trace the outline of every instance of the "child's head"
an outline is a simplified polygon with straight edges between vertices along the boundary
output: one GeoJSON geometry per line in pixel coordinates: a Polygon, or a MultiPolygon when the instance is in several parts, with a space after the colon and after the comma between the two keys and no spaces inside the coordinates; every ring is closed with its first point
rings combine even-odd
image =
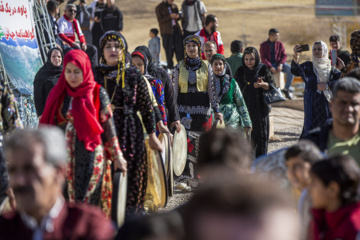
{"type": "Polygon", "coordinates": [[[358,197],[358,187],[360,180],[360,176],[359,167],[352,157],[343,155],[334,155],[334,156],[327,158],[322,161],[317,162],[312,166],[310,175],[312,180],[309,189],[310,194],[313,206],[316,209],[323,209],[329,211],[335,211],[340,207],[357,201],[358,197]]]}
{"type": "Polygon", "coordinates": [[[313,164],[318,160],[322,159],[322,155],[318,148],[312,142],[305,140],[301,140],[296,144],[291,147],[286,151],[285,156],[286,163],[287,169],[287,176],[292,185],[300,190],[302,190],[308,187],[311,181],[310,174],[310,169],[313,164]]]}
{"type": "Polygon", "coordinates": [[[158,29],[154,28],[153,27],[150,31],[149,35],[152,39],[153,38],[157,36],[159,32],[158,29]]]}

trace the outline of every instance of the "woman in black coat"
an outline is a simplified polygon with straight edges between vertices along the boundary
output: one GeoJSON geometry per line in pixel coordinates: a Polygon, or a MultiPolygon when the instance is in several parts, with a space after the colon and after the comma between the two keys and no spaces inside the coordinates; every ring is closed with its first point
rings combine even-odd
{"type": "Polygon", "coordinates": [[[34,99],[36,111],[38,116],[41,116],[43,112],[47,98],[51,90],[56,84],[60,75],[61,75],[63,68],[63,54],[61,49],[55,47],[48,52],[47,61],[39,70],[35,76],[34,83],[34,99]]]}
{"type": "Polygon", "coordinates": [[[269,135],[269,109],[264,100],[264,92],[269,90],[272,84],[274,87],[274,80],[270,71],[264,64],[260,63],[260,58],[257,50],[253,47],[249,47],[244,50],[243,57],[243,65],[239,67],[235,75],[235,79],[241,89],[253,126],[253,130],[251,136],[255,151],[255,156],[258,157],[264,154],[267,154],[269,135]]]}

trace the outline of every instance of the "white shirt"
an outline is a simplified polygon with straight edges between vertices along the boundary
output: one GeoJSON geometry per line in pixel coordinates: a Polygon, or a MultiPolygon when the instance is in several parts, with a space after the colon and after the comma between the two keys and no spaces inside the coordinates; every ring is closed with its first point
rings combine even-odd
{"type": "Polygon", "coordinates": [[[25,213],[20,213],[22,219],[25,225],[33,231],[33,234],[32,239],[35,240],[42,240],[44,232],[53,232],[54,230],[54,220],[57,218],[61,211],[64,205],[64,201],[60,196],[56,201],[54,205],[49,212],[49,214],[43,218],[40,224],[41,225],[38,225],[36,219],[31,216],[30,216],[25,213]]]}
{"type": "MultiPolygon", "coordinates": [[[[196,3],[191,6],[185,6],[187,7],[188,17],[188,24],[186,28],[187,31],[192,32],[193,32],[197,31],[202,30],[198,28],[197,23],[196,14],[195,9],[196,3]]],[[[200,14],[201,16],[205,13],[207,12],[206,8],[203,2],[200,2],[200,14]]]]}

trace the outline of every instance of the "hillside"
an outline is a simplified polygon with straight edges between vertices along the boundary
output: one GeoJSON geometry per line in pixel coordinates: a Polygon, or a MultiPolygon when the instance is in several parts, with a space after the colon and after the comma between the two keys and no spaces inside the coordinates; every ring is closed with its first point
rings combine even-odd
{"type": "MultiPolygon", "coordinates": [[[[316,40],[322,40],[328,43],[328,39],[332,32],[331,27],[331,18],[316,18],[314,6],[315,0],[213,0],[203,0],[207,8],[208,12],[217,15],[219,22],[219,27],[225,46],[225,55],[228,56],[231,41],[237,39],[242,40],[246,39],[247,46],[253,46],[258,48],[261,42],[267,39],[268,30],[273,27],[280,29],[280,39],[284,42],[288,56],[292,56],[292,49],[295,43],[308,43],[311,45],[316,40]]],[[[149,30],[154,27],[159,28],[155,14],[155,6],[160,3],[160,0],[116,0],[116,5],[120,8],[124,15],[124,34],[129,44],[129,52],[139,45],[147,45],[149,38],[149,30]]],[[[176,0],[175,2],[178,6],[181,5],[182,1],[176,0]]],[[[162,49],[162,60],[165,60],[165,55],[162,49]]],[[[309,53],[306,58],[310,58],[309,53]]]]}

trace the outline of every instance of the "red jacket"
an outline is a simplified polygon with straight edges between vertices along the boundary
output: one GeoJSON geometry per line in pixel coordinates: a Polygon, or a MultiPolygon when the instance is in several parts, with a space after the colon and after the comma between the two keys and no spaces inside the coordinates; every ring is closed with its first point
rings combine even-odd
{"type": "Polygon", "coordinates": [[[334,212],[326,212],[323,210],[312,210],[313,219],[311,223],[311,240],[335,240],[339,239],[344,240],[355,240],[358,233],[360,229],[360,203],[355,203],[350,205],[342,207],[338,210],[334,212]]]}
{"type": "MultiPolygon", "coordinates": [[[[215,43],[216,41],[217,47],[217,52],[220,54],[224,55],[224,47],[223,42],[221,38],[220,32],[216,31],[213,33],[214,39],[215,43]]],[[[204,27],[203,29],[196,33],[195,35],[199,36],[199,37],[201,41],[201,45],[202,57],[205,61],[204,47],[204,44],[208,41],[206,36],[205,29],[204,27]]]]}
{"type": "MultiPolygon", "coordinates": [[[[273,67],[272,66],[271,61],[271,48],[269,40],[267,40],[260,45],[260,48],[261,62],[267,66],[269,68],[273,67]]],[[[286,60],[287,60],[287,56],[285,52],[285,49],[282,43],[283,42],[277,41],[275,43],[275,58],[277,65],[280,64],[285,64],[286,60]]]]}
{"type": "Polygon", "coordinates": [[[81,43],[86,44],[85,36],[83,34],[79,23],[77,19],[75,18],[74,17],[73,22],[70,21],[64,13],[63,17],[60,18],[57,23],[58,25],[58,31],[59,31],[58,35],[61,40],[69,44],[70,46],[75,42],[76,38],[75,34],[77,34],[78,38],[81,43]]]}
{"type": "MultiPolygon", "coordinates": [[[[112,224],[99,209],[95,208],[95,207],[83,204],[70,205],[65,203],[56,219],[55,219],[53,224],[54,228],[52,232],[44,232],[43,237],[44,240],[77,239],[93,239],[110,240],[114,238],[115,230],[112,224]]],[[[0,216],[0,239],[12,239],[31,240],[33,236],[33,231],[26,226],[18,212],[10,212],[0,216]]]]}

